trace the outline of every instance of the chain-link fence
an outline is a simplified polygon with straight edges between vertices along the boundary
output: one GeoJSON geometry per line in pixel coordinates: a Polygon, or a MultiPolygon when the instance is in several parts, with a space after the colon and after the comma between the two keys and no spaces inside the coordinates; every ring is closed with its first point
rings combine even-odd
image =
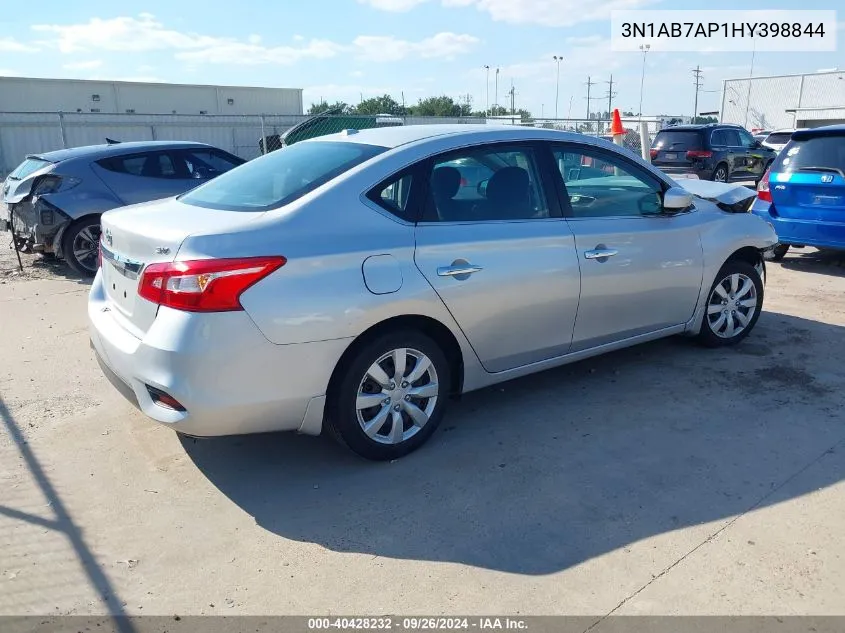
{"type": "MultiPolygon", "coordinates": [[[[602,119],[524,119],[517,115],[510,117],[432,117],[373,115],[343,115],[321,116],[295,115],[166,115],[79,113],[18,113],[0,112],[0,177],[4,177],[20,163],[26,155],[66,148],[105,143],[109,140],[118,142],[164,140],[203,142],[225,150],[246,159],[253,159],[261,154],[304,139],[337,132],[347,128],[360,129],[379,127],[440,124],[497,125],[519,125],[561,130],[601,137],[610,138],[611,121],[602,119]]],[[[640,154],[639,119],[622,119],[625,129],[624,146],[640,154]]],[[[648,119],[650,141],[663,124],[662,120],[648,119]]]]}
{"type": "Polygon", "coordinates": [[[809,127],[845,122],[845,72],[836,71],[799,75],[789,75],[725,80],[723,90],[721,116],[722,122],[738,124],[752,130],[809,127]]]}

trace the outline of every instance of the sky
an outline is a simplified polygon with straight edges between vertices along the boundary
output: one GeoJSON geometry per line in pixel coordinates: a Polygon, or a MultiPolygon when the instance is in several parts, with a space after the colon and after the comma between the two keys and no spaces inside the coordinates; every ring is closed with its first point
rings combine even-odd
{"type": "MultiPolygon", "coordinates": [[[[794,9],[794,1],[710,0],[706,3],[657,0],[245,0],[215,4],[207,0],[88,0],[81,2],[41,0],[38,11],[4,11],[0,23],[0,75],[302,88],[304,108],[321,99],[350,102],[387,93],[409,105],[424,97],[445,94],[465,102],[468,96],[477,111],[496,101],[495,71],[498,67],[498,103],[509,104],[506,94],[513,84],[515,105],[539,116],[585,117],[587,107],[587,79],[592,79],[591,110],[607,110],[608,81],[613,77],[613,107],[638,112],[642,79],[643,114],[692,115],[695,88],[692,70],[700,64],[703,82],[699,96],[699,112],[719,110],[722,79],[746,77],[753,71],[751,53],[662,53],[653,49],[644,59],[640,52],[612,52],[609,42],[611,9],[737,9],[794,9]],[[558,76],[555,55],[562,57],[558,76]]],[[[755,53],[753,76],[798,73],[845,67],[841,46],[836,53],[755,53]]],[[[802,0],[801,9],[836,9],[832,1],[802,0]]]]}

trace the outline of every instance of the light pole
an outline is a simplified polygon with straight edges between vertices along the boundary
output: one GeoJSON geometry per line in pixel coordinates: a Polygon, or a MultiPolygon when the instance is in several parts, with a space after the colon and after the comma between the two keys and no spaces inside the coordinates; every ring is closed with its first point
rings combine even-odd
{"type": "Polygon", "coordinates": [[[640,98],[638,115],[639,113],[640,121],[642,118],[642,103],[643,99],[644,77],[645,70],[646,64],[646,58],[647,54],[650,49],[649,43],[644,45],[640,45],[639,47],[643,54],[643,60],[641,78],[640,98]]]}
{"type": "Polygon", "coordinates": [[[555,118],[558,119],[559,88],[560,62],[564,60],[562,56],[554,55],[553,58],[556,63],[556,87],[555,110],[555,118]]]}
{"type": "Polygon", "coordinates": [[[485,114],[489,115],[490,104],[489,99],[489,82],[490,66],[488,65],[483,66],[486,70],[486,107],[485,114]]]}
{"type": "Polygon", "coordinates": [[[495,101],[493,106],[494,110],[498,105],[498,78],[500,70],[497,66],[495,73],[495,101]]]}

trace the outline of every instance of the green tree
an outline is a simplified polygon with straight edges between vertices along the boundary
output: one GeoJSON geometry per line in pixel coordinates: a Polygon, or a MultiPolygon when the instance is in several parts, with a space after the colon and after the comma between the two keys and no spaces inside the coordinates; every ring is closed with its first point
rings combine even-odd
{"type": "Polygon", "coordinates": [[[472,113],[469,104],[461,104],[456,102],[450,97],[445,95],[423,98],[414,106],[410,108],[412,114],[418,116],[449,116],[453,117],[468,116],[472,113]]]}
{"type": "Polygon", "coordinates": [[[401,116],[405,114],[405,108],[389,95],[386,94],[381,96],[365,99],[352,109],[355,114],[364,114],[368,115],[387,114],[397,116],[401,116]]]}
{"type": "Polygon", "coordinates": [[[718,119],[713,116],[707,116],[703,117],[699,116],[694,118],[693,118],[692,122],[696,124],[718,123],[718,119]]]}
{"type": "Polygon", "coordinates": [[[316,103],[312,102],[306,114],[313,115],[320,114],[328,110],[340,109],[344,113],[348,113],[350,110],[350,106],[344,102],[340,101],[330,104],[326,100],[322,100],[316,103]]]}

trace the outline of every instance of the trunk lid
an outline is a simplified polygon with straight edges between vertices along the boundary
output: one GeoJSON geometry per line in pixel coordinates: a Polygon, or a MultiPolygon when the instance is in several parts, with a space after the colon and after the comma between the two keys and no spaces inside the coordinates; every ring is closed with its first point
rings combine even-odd
{"type": "Polygon", "coordinates": [[[670,167],[687,167],[694,162],[687,157],[687,151],[703,150],[703,141],[701,132],[693,130],[661,130],[657,135],[652,145],[653,155],[652,164],[670,167]]]}
{"type": "Polygon", "coordinates": [[[126,329],[141,339],[155,319],[159,306],[140,297],[138,291],[140,276],[145,266],[154,263],[174,261],[184,240],[191,235],[221,233],[255,219],[264,214],[210,209],[184,204],[175,199],[166,199],[113,210],[101,215],[102,255],[102,278],[109,308],[126,329]]]}
{"type": "Polygon", "coordinates": [[[845,223],[845,130],[836,134],[823,128],[796,132],[792,140],[783,149],[776,160],[770,175],[770,190],[774,207],[778,217],[812,222],[835,223],[845,223]]]}

